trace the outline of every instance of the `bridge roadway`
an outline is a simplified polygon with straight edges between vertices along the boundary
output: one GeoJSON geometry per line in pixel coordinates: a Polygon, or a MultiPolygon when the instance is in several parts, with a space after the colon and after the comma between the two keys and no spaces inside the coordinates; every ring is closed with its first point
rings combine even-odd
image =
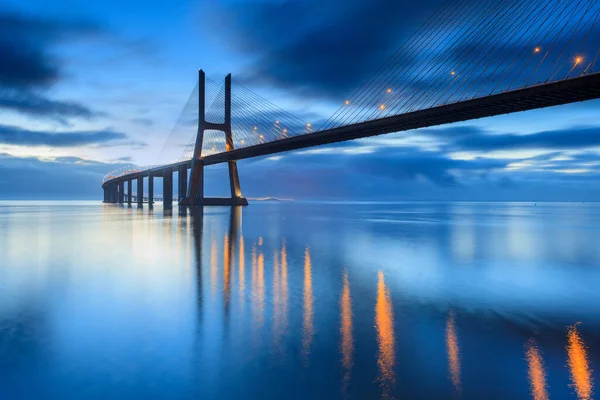
{"type": "MultiPolygon", "coordinates": [[[[204,165],[212,165],[229,161],[268,155],[293,150],[311,147],[378,135],[477,119],[487,117],[566,104],[600,98],[600,72],[554,82],[540,84],[524,88],[502,92],[484,97],[438,106],[431,108],[330,129],[232,150],[204,157],[199,161],[204,165]]],[[[187,178],[187,170],[191,167],[192,161],[188,160],[141,171],[137,171],[110,179],[104,182],[102,186],[119,184],[143,177],[162,177],[171,175],[173,171],[184,171],[187,178]]],[[[171,200],[166,195],[165,204],[171,200]]]]}

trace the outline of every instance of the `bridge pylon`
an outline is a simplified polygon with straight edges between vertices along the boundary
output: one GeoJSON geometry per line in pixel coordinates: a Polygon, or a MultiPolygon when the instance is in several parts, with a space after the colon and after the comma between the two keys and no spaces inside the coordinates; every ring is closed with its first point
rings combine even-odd
{"type": "Polygon", "coordinates": [[[198,128],[192,161],[190,178],[188,184],[186,197],[179,203],[182,205],[248,205],[247,200],[242,196],[236,160],[227,161],[228,165],[229,177],[231,196],[227,198],[204,197],[204,164],[202,156],[203,139],[205,130],[211,130],[222,131],[225,135],[226,147],[226,151],[230,151],[234,149],[231,125],[231,74],[228,74],[225,79],[224,122],[220,123],[211,122],[206,120],[206,114],[205,105],[206,101],[205,74],[203,70],[199,70],[199,96],[198,119],[198,128]]]}

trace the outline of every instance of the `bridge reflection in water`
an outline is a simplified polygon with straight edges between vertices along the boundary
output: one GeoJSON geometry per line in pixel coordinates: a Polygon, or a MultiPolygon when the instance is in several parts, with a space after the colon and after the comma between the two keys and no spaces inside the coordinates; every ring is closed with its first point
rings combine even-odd
{"type": "MultiPolygon", "coordinates": [[[[294,370],[293,364],[304,370],[315,368],[315,360],[323,361],[323,348],[314,349],[315,333],[332,336],[336,330],[330,322],[315,315],[315,266],[319,265],[308,246],[304,246],[304,254],[293,254],[291,261],[291,277],[288,250],[285,238],[260,236],[246,245],[247,238],[242,234],[241,207],[232,207],[229,213],[229,229],[218,232],[214,225],[210,229],[210,252],[206,254],[210,267],[210,283],[203,280],[203,231],[205,216],[202,207],[182,209],[179,215],[190,215],[198,281],[198,305],[200,314],[208,306],[221,305],[223,322],[236,320],[228,340],[243,348],[245,332],[252,333],[252,343],[245,356],[250,364],[268,358],[276,365],[294,370]],[[250,272],[246,268],[246,258],[251,260],[250,272]],[[208,293],[201,289],[206,285],[211,288],[208,293]],[[203,300],[206,296],[212,297],[209,302],[203,300]]],[[[379,387],[379,395],[383,398],[393,398],[404,390],[398,383],[398,375],[404,375],[413,361],[407,355],[403,338],[397,336],[400,328],[394,313],[394,304],[387,278],[382,270],[358,286],[371,285],[376,297],[357,299],[353,295],[350,272],[344,269],[339,279],[338,306],[338,360],[336,368],[339,372],[338,396],[351,397],[359,382],[370,381],[379,387]],[[372,323],[356,317],[356,303],[371,303],[372,323]],[[365,358],[364,350],[371,348],[374,343],[376,347],[375,359],[365,358]],[[355,336],[357,329],[363,332],[372,330],[369,338],[355,336]],[[376,375],[371,375],[374,367],[377,371],[376,375]],[[373,362],[370,368],[364,362],[373,362]]],[[[471,380],[463,381],[463,369],[485,369],[490,366],[475,362],[469,365],[474,353],[485,352],[485,348],[469,348],[471,344],[467,341],[459,343],[461,312],[449,310],[440,322],[445,323],[437,340],[445,347],[446,383],[431,381],[432,387],[451,385],[453,396],[469,398],[469,385],[477,385],[471,380]],[[465,361],[463,353],[471,354],[465,361]]],[[[565,329],[562,341],[566,349],[564,364],[568,366],[569,389],[579,400],[593,399],[593,372],[588,359],[587,348],[576,324],[565,329]]],[[[528,383],[530,393],[520,393],[518,398],[549,399],[548,369],[537,339],[532,336],[520,342],[524,349],[516,363],[522,363],[521,380],[528,383]]],[[[506,385],[513,385],[514,371],[506,377],[506,385]]],[[[560,374],[566,371],[554,370],[552,374],[560,374]]],[[[361,306],[361,318],[365,308],[361,306]]]]}
{"type": "Polygon", "coordinates": [[[600,313],[597,308],[600,253],[591,226],[600,226],[600,204],[394,204],[342,205],[272,203],[242,210],[225,208],[182,208],[177,212],[146,208],[75,206],[36,206],[17,204],[6,219],[6,207],[0,207],[0,221],[5,233],[0,242],[0,398],[64,398],[65,393],[90,393],[92,398],[285,398],[530,399],[594,399],[600,361],[600,313]],[[469,249],[454,244],[460,241],[469,243],[469,249]],[[39,265],[40,256],[53,261],[39,265]]]}

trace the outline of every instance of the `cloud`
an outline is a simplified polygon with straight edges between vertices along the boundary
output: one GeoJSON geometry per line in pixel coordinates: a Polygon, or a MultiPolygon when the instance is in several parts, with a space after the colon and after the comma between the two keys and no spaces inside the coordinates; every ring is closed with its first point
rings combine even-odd
{"type": "Polygon", "coordinates": [[[459,148],[473,150],[484,150],[482,151],[509,149],[573,149],[600,146],[600,127],[576,127],[574,128],[539,132],[525,135],[507,134],[492,135],[484,134],[466,136],[456,141],[453,145],[459,148]]]}
{"type": "Polygon", "coordinates": [[[343,94],[353,89],[374,71],[398,46],[406,36],[417,28],[417,24],[427,16],[433,8],[440,4],[440,0],[426,0],[409,4],[394,0],[375,0],[371,1],[349,0],[342,5],[338,3],[326,3],[316,0],[302,2],[286,1],[279,2],[211,3],[204,22],[213,29],[217,27],[222,33],[231,35],[224,41],[243,53],[253,55],[257,61],[247,70],[242,72],[242,79],[255,83],[260,82],[303,91],[312,95],[334,96],[339,99],[343,94]]]}
{"type": "MultiPolygon", "coordinates": [[[[502,171],[510,162],[506,160],[478,159],[469,161],[453,159],[439,151],[426,151],[413,147],[375,147],[368,153],[354,153],[351,146],[347,145],[333,151],[288,153],[279,158],[266,158],[245,161],[240,167],[240,171],[244,188],[249,188],[248,196],[274,195],[301,198],[384,198],[398,196],[402,198],[415,197],[426,188],[440,188],[465,187],[462,175],[476,176],[481,180],[486,181],[485,175],[495,171],[502,171]],[[401,193],[410,187],[413,193],[401,193]]],[[[352,142],[357,150],[361,146],[360,142],[352,142]]]]}
{"type": "Polygon", "coordinates": [[[26,146],[72,147],[79,146],[107,145],[124,144],[123,140],[127,139],[127,135],[123,133],[108,130],[98,131],[51,132],[29,130],[13,126],[0,125],[0,143],[9,145],[26,146]]]}
{"type": "Polygon", "coordinates": [[[65,118],[72,117],[80,117],[88,119],[98,116],[104,115],[104,113],[93,111],[87,107],[75,102],[67,101],[52,100],[41,95],[28,91],[6,90],[0,89],[0,108],[15,111],[32,116],[41,117],[52,117],[66,124],[65,118]]]}
{"type": "Polygon", "coordinates": [[[63,76],[61,63],[53,53],[54,47],[63,41],[75,41],[102,34],[104,30],[96,24],[88,21],[62,20],[28,16],[6,10],[0,10],[0,52],[2,59],[0,66],[0,108],[18,112],[30,116],[55,118],[63,122],[65,118],[75,117],[90,118],[103,114],[91,110],[87,107],[72,101],[61,101],[48,98],[43,92],[61,80],[63,76]]]}
{"type": "Polygon", "coordinates": [[[41,160],[35,157],[17,157],[6,154],[0,153],[0,187],[7,189],[0,191],[0,198],[5,199],[96,199],[101,202],[102,196],[101,181],[106,172],[118,168],[123,168],[127,164],[119,163],[115,164],[83,159],[76,157],[59,157],[48,160],[41,160]]]}
{"type": "Polygon", "coordinates": [[[385,113],[397,114],[542,82],[581,74],[593,59],[597,46],[594,39],[600,32],[593,28],[597,6],[588,1],[574,7],[567,2],[558,2],[538,7],[530,2],[499,2],[491,3],[469,0],[460,3],[446,2],[442,12],[433,14],[442,1],[352,0],[333,4],[315,0],[301,1],[212,2],[203,22],[207,29],[220,32],[218,37],[249,58],[250,62],[236,75],[245,82],[293,91],[297,99],[306,99],[306,104],[316,98],[341,104],[348,98],[353,106],[344,108],[336,120],[360,122],[378,114],[378,105],[385,103],[385,113]],[[573,69],[574,56],[580,54],[584,56],[584,62],[573,69]],[[564,18],[577,24],[565,30],[564,18]],[[436,16],[423,28],[419,25],[432,15],[436,16]],[[408,46],[403,45],[410,36],[416,40],[408,46]],[[385,95],[385,88],[394,88],[392,95],[385,95]],[[540,46],[540,53],[532,52],[535,46],[540,46]],[[358,88],[361,96],[351,95],[358,88]],[[401,51],[395,52],[402,45],[401,51]]]}
{"type": "MultiPolygon", "coordinates": [[[[600,189],[600,154],[592,149],[600,142],[599,128],[581,127],[523,135],[493,133],[475,126],[450,126],[446,128],[424,129],[403,133],[402,137],[390,138],[379,137],[345,142],[329,146],[240,161],[239,171],[245,195],[250,197],[273,196],[303,199],[422,200],[505,200],[532,201],[553,200],[557,201],[578,200],[590,201],[595,198],[594,191],[600,189]],[[498,158],[498,154],[486,157],[486,150],[494,150],[541,149],[545,154],[530,156],[531,152],[515,153],[506,158],[498,158]],[[418,137],[429,141],[429,146],[412,145],[404,139],[418,137]],[[467,150],[477,156],[467,159],[456,159],[454,153],[467,150]]],[[[218,166],[207,169],[207,177],[211,190],[224,186],[227,181],[218,166]]],[[[222,190],[218,195],[224,195],[227,190],[222,190]]]]}
{"type": "Polygon", "coordinates": [[[454,126],[456,127],[416,130],[416,134],[426,136],[433,139],[438,139],[445,143],[447,151],[486,151],[509,150],[537,149],[544,150],[569,149],[582,149],[600,146],[600,127],[578,127],[536,132],[528,134],[496,133],[474,126],[454,126]]]}
{"type": "Polygon", "coordinates": [[[0,84],[5,87],[27,89],[45,87],[55,84],[60,77],[59,61],[50,53],[50,48],[59,41],[66,39],[72,40],[91,35],[96,35],[102,32],[101,28],[96,24],[88,21],[65,21],[27,16],[18,13],[0,9],[0,50],[3,56],[2,63],[0,63],[0,84]]]}
{"type": "Polygon", "coordinates": [[[153,120],[149,118],[137,117],[139,118],[132,118],[131,121],[132,122],[139,125],[147,127],[153,126],[155,124],[153,120]]]}

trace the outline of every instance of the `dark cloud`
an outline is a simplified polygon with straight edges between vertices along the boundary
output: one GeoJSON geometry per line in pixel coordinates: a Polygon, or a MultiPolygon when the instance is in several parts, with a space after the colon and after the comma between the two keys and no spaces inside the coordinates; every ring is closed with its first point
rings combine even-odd
{"type": "Polygon", "coordinates": [[[104,115],[104,113],[93,111],[87,107],[76,102],[53,100],[38,94],[30,91],[4,90],[0,89],[0,108],[15,111],[32,116],[39,117],[49,117],[54,118],[65,124],[65,118],[74,117],[80,117],[88,119],[98,116],[104,115]]]}
{"type": "MultiPolygon", "coordinates": [[[[316,97],[341,103],[345,98],[352,99],[352,104],[364,106],[366,113],[354,117],[353,122],[364,121],[377,112],[379,104],[386,103],[386,113],[396,114],[537,83],[581,74],[593,59],[597,49],[595,38],[600,32],[592,28],[598,5],[588,0],[574,6],[567,2],[553,2],[543,5],[532,2],[509,1],[492,3],[470,0],[444,2],[446,7],[426,29],[419,28],[443,1],[352,0],[334,4],[308,0],[304,1],[225,2],[212,6],[212,13],[206,13],[205,25],[218,32],[224,43],[232,44],[253,60],[239,73],[242,79],[255,85],[271,85],[290,90],[307,100],[306,105],[316,97]],[[367,94],[356,100],[351,92],[363,87],[367,94]],[[576,55],[584,55],[583,62],[574,69],[573,64],[576,55]],[[395,52],[416,31],[415,41],[395,52]],[[393,95],[384,95],[387,87],[396,88],[393,95]],[[535,46],[540,46],[540,52],[533,53],[535,46]]],[[[357,113],[357,108],[348,107],[346,113],[357,113]]]]}
{"type": "MultiPolygon", "coordinates": [[[[523,149],[582,149],[596,146],[600,146],[600,127],[576,127],[565,129],[538,132],[530,134],[521,135],[513,134],[491,134],[482,129],[478,130],[473,127],[467,127],[469,134],[464,133],[451,142],[450,147],[459,150],[472,150],[483,151],[523,149]]],[[[455,128],[453,132],[460,132],[462,128],[455,128]]],[[[436,135],[433,131],[429,131],[432,137],[436,135]]],[[[445,130],[441,129],[434,131],[440,133],[445,130]]],[[[448,137],[446,132],[442,135],[448,137]]]]}
{"type": "MultiPolygon", "coordinates": [[[[364,153],[359,140],[340,148],[325,147],[317,151],[313,151],[284,154],[280,157],[267,157],[240,162],[239,170],[244,194],[250,197],[272,196],[302,199],[411,200],[516,200],[531,201],[554,200],[594,200],[600,177],[600,168],[585,166],[589,161],[594,159],[594,153],[588,152],[572,155],[567,160],[547,162],[536,157],[519,159],[490,159],[482,157],[471,160],[460,160],[452,159],[442,151],[427,151],[412,147],[374,147],[372,152],[364,153]],[[533,161],[532,168],[510,169],[511,163],[533,161]],[[590,171],[584,174],[565,173],[571,169],[586,168],[590,171]]],[[[221,192],[212,194],[225,195],[227,178],[223,167],[212,167],[207,170],[207,184],[212,191],[219,187],[221,192]]],[[[565,154],[555,151],[549,159],[565,154]]]]}
{"type": "Polygon", "coordinates": [[[57,20],[39,17],[33,17],[5,10],[0,10],[0,53],[2,57],[0,64],[0,108],[17,112],[36,117],[50,117],[64,122],[65,118],[77,117],[88,118],[103,115],[75,102],[54,100],[47,97],[43,92],[63,78],[61,63],[54,54],[54,47],[63,41],[76,41],[83,38],[102,34],[103,30],[96,24],[85,21],[57,20]]]}
{"type": "Polygon", "coordinates": [[[17,157],[0,153],[0,187],[11,189],[0,191],[0,199],[95,199],[101,202],[102,196],[101,181],[107,171],[119,168],[123,168],[127,165],[123,163],[114,164],[82,159],[77,157],[60,157],[47,161],[32,157],[17,157]]]}
{"type": "Polygon", "coordinates": [[[79,39],[83,36],[98,34],[102,32],[101,28],[96,24],[88,21],[57,20],[28,16],[5,10],[0,10],[0,51],[2,55],[2,63],[0,63],[0,85],[5,87],[27,89],[45,87],[55,84],[60,77],[60,67],[59,63],[50,50],[56,43],[66,39],[74,41],[79,39]]]}
{"type": "Polygon", "coordinates": [[[12,126],[0,125],[0,143],[9,145],[28,146],[68,147],[98,145],[109,145],[122,144],[127,137],[124,133],[107,130],[103,131],[86,131],[64,132],[49,132],[28,130],[12,126]]]}
{"type": "MultiPolygon", "coordinates": [[[[326,147],[318,151],[311,151],[287,154],[278,159],[261,159],[247,162],[241,169],[246,187],[276,190],[276,195],[281,196],[324,198],[336,197],[361,198],[367,197],[376,198],[398,193],[408,186],[458,187],[463,186],[460,179],[462,173],[477,174],[484,174],[490,171],[501,170],[510,163],[506,160],[479,159],[468,161],[451,159],[442,152],[428,151],[412,147],[374,148],[372,152],[361,152],[360,142],[349,142],[354,144],[354,148],[348,145],[328,151],[326,147]]],[[[260,196],[259,190],[250,192],[254,196],[260,196]]]]}
{"type": "Polygon", "coordinates": [[[213,13],[207,14],[206,22],[213,27],[217,24],[221,34],[229,32],[232,36],[226,40],[242,51],[258,57],[258,61],[247,71],[242,71],[243,79],[255,82],[261,81],[299,90],[304,89],[311,94],[326,94],[337,93],[338,98],[369,76],[429,14],[442,1],[430,0],[409,3],[393,0],[374,0],[370,1],[350,0],[343,3],[330,3],[314,0],[309,1],[257,2],[213,5],[213,13]]]}

